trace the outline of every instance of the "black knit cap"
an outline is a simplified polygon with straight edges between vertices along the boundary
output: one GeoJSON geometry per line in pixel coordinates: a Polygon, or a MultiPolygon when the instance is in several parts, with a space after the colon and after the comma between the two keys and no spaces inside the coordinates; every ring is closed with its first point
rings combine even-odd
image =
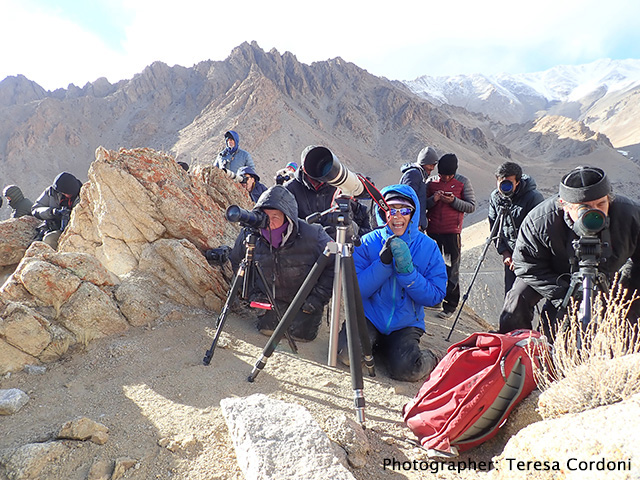
{"type": "Polygon", "coordinates": [[[456,155],[452,153],[447,153],[442,156],[438,162],[438,173],[442,175],[453,175],[456,173],[458,166],[458,160],[456,155]]]}
{"type": "Polygon", "coordinates": [[[54,179],[53,186],[56,191],[62,193],[69,195],[73,197],[77,196],[79,192],[81,187],[81,183],[75,176],[70,173],[66,172],[62,172],[54,179]]]}
{"type": "Polygon", "coordinates": [[[599,199],[608,195],[611,191],[611,186],[608,178],[603,170],[599,168],[586,166],[581,166],[572,170],[563,177],[559,187],[560,198],[569,203],[578,203],[587,202],[599,199]]]}

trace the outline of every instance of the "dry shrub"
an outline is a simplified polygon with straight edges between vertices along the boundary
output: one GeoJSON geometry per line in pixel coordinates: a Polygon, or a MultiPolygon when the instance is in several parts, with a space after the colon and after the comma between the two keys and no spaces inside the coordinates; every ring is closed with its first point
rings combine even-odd
{"type": "Polygon", "coordinates": [[[538,387],[542,392],[538,405],[542,418],[550,418],[569,413],[575,413],[624,400],[640,391],[640,342],[637,324],[632,324],[625,319],[632,301],[638,298],[637,294],[630,295],[616,282],[607,295],[598,294],[594,300],[591,323],[583,330],[578,314],[579,304],[572,304],[565,319],[569,319],[569,326],[558,328],[550,357],[535,372],[538,387]]]}

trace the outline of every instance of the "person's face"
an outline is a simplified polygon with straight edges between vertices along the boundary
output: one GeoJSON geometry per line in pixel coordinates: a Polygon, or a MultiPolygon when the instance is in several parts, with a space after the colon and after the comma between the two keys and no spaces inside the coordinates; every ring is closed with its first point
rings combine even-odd
{"type": "Polygon", "coordinates": [[[607,217],[610,203],[608,195],[595,200],[587,202],[579,203],[572,203],[562,202],[563,208],[569,215],[571,219],[575,222],[578,220],[579,214],[579,209],[581,205],[585,205],[589,207],[589,208],[601,210],[607,217]]]}
{"type": "Polygon", "coordinates": [[[234,139],[230,137],[229,136],[226,140],[226,144],[229,148],[233,149],[234,148],[236,144],[234,139]]]}
{"type": "Polygon", "coordinates": [[[516,192],[515,191],[520,182],[516,181],[516,177],[515,175],[511,175],[509,176],[503,177],[499,177],[498,176],[496,184],[499,191],[500,189],[500,185],[503,181],[507,180],[508,181],[513,185],[512,192],[516,192]]]}
{"type": "Polygon", "coordinates": [[[255,185],[256,181],[254,177],[250,175],[246,174],[245,173],[245,178],[247,179],[245,183],[243,183],[244,188],[250,193],[253,189],[255,185]]]}
{"type": "Polygon", "coordinates": [[[269,217],[269,227],[272,229],[276,229],[282,226],[285,222],[285,216],[283,212],[279,210],[275,209],[264,208],[263,210],[265,214],[269,217]]]}
{"type": "Polygon", "coordinates": [[[440,174],[440,177],[441,181],[447,182],[453,179],[455,175],[454,174],[448,175],[446,175],[440,174]]]}
{"type": "Polygon", "coordinates": [[[429,165],[422,165],[422,167],[428,175],[432,175],[431,174],[434,170],[436,166],[435,164],[431,164],[429,165]]]}
{"type": "Polygon", "coordinates": [[[411,218],[411,212],[414,210],[405,205],[392,203],[388,205],[392,211],[395,210],[395,213],[393,215],[389,212],[386,213],[387,217],[387,222],[392,231],[395,235],[400,236],[404,234],[410,222],[411,218]],[[405,209],[409,211],[405,216],[400,212],[405,209]]]}

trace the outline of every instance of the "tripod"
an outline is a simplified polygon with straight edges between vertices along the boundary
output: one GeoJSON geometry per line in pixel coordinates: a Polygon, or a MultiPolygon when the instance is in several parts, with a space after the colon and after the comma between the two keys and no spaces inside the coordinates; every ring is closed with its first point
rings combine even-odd
{"type": "MultiPolygon", "coordinates": [[[[259,264],[255,262],[254,257],[255,246],[259,234],[256,229],[249,229],[245,242],[246,248],[245,257],[241,262],[232,282],[232,284],[223,307],[216,322],[216,330],[211,347],[207,350],[203,360],[203,365],[209,365],[211,361],[216,346],[222,331],[231,304],[240,288],[242,281],[242,298],[247,298],[254,279],[254,269],[258,274],[260,279],[265,287],[267,297],[279,320],[282,318],[276,303],[269,288],[263,272],[259,264]]],[[[292,338],[285,332],[286,337],[292,350],[297,354],[297,348],[292,338]]]]}
{"type": "MultiPolygon", "coordinates": [[[[578,270],[572,273],[570,285],[556,316],[556,318],[563,318],[570,300],[577,292],[582,291],[582,297],[578,313],[578,317],[581,324],[581,331],[585,332],[592,319],[593,298],[597,288],[606,295],[609,289],[608,279],[605,274],[598,270],[602,249],[602,244],[599,238],[591,236],[584,236],[572,241],[575,255],[572,261],[573,267],[577,266],[578,270]]],[[[581,340],[578,336],[578,349],[581,344],[581,340]]],[[[564,327],[568,326],[569,318],[565,322],[564,327]]]]}
{"type": "Polygon", "coordinates": [[[355,408],[359,424],[364,425],[365,418],[364,411],[365,406],[363,378],[361,364],[363,359],[370,376],[375,376],[375,372],[370,341],[368,336],[361,296],[358,284],[352,255],[353,243],[347,241],[347,232],[352,218],[349,203],[337,200],[338,206],[329,210],[332,215],[332,223],[336,223],[336,242],[329,242],[307,276],[264,348],[262,355],[257,361],[248,379],[252,383],[266,364],[267,360],[274,351],[283,335],[287,330],[313,287],[328,264],[332,255],[335,255],[335,265],[333,291],[332,316],[329,352],[329,365],[335,367],[337,358],[337,343],[341,297],[342,292],[345,298],[346,331],[355,408]]]}
{"type": "Polygon", "coordinates": [[[470,283],[466,291],[463,296],[462,301],[450,330],[445,340],[449,342],[462,310],[469,296],[472,287],[479,272],[481,266],[486,256],[486,254],[491,243],[495,241],[496,245],[497,246],[501,236],[505,216],[509,216],[513,225],[515,225],[510,209],[511,201],[509,198],[503,198],[500,204],[500,209],[489,236],[486,241],[470,283]]]}

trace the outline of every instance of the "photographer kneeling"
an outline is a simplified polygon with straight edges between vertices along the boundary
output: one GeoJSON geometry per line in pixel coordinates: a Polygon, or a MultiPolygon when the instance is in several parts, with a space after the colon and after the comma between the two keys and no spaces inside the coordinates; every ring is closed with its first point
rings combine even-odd
{"type": "MultiPolygon", "coordinates": [[[[436,242],[419,230],[418,196],[409,185],[398,184],[385,187],[381,192],[390,209],[387,213],[376,207],[376,214],[379,228],[363,236],[361,245],[354,249],[353,257],[362,298],[368,333],[374,356],[384,361],[391,378],[403,381],[418,381],[430,373],[438,362],[436,356],[428,349],[420,350],[420,338],[425,332],[424,307],[438,304],[445,296],[447,280],[446,267],[436,242]]],[[[349,363],[346,331],[343,324],[338,341],[338,359],[345,364],[349,363]]]]}
{"type": "MultiPolygon", "coordinates": [[[[282,186],[277,185],[267,189],[258,199],[252,212],[268,216],[268,225],[264,228],[259,228],[259,236],[255,246],[254,259],[263,271],[266,280],[271,285],[264,285],[256,275],[248,300],[258,300],[266,302],[266,289],[271,292],[281,314],[283,315],[327,244],[331,239],[320,225],[311,225],[298,218],[298,209],[296,201],[292,194],[282,186]]],[[[322,313],[332,294],[333,280],[333,263],[330,262],[311,291],[289,328],[289,333],[294,340],[303,341],[310,341],[316,338],[321,321],[322,313]]],[[[266,310],[264,314],[258,317],[257,328],[261,333],[270,336],[278,325],[278,319],[274,310],[266,310]]],[[[245,255],[246,247],[244,242],[249,227],[245,226],[235,243],[230,258],[235,272],[245,255]]]]}
{"type": "MultiPolygon", "coordinates": [[[[535,305],[544,297],[547,301],[542,312],[543,321],[542,330],[548,335],[555,330],[557,311],[569,290],[571,274],[578,270],[574,242],[579,242],[586,236],[598,240],[601,247],[598,269],[611,282],[616,273],[620,271],[620,285],[632,292],[640,288],[640,205],[625,197],[612,195],[609,181],[604,171],[600,168],[580,166],[572,170],[562,178],[558,194],[543,201],[528,214],[521,225],[513,256],[517,278],[511,290],[507,293],[500,319],[500,333],[506,333],[520,328],[531,329],[535,305]],[[604,219],[601,231],[593,234],[583,232],[588,211],[604,219]]],[[[637,321],[640,306],[635,301],[628,315],[629,320],[637,321]]]]}

